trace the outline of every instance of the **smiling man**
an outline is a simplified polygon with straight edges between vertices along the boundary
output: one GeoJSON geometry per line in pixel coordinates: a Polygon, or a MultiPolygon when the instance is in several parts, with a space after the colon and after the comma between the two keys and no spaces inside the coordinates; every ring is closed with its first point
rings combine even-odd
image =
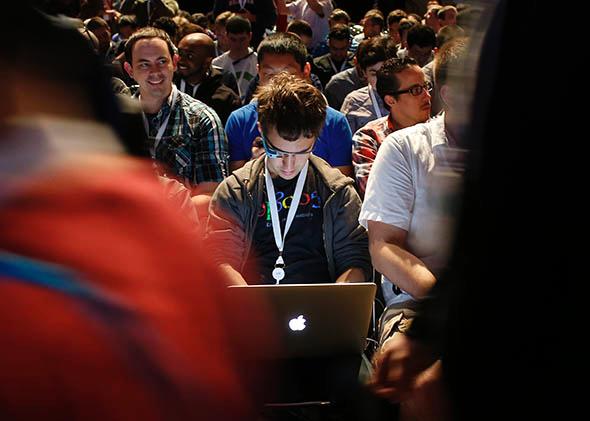
{"type": "Polygon", "coordinates": [[[364,281],[370,278],[370,268],[366,232],[356,221],[361,203],[351,180],[311,153],[325,121],[327,104],[320,91],[296,76],[281,72],[258,90],[258,124],[265,153],[257,159],[249,162],[221,183],[212,198],[207,229],[208,236],[220,247],[213,252],[214,259],[236,284],[310,283],[364,281]]]}
{"type": "Polygon", "coordinates": [[[178,90],[173,84],[173,76],[179,59],[171,40],[164,31],[151,27],[147,27],[133,34],[126,44],[124,67],[131,77],[138,83],[139,87],[135,95],[139,100],[143,113],[143,118],[148,140],[148,148],[152,158],[161,164],[161,174],[177,178],[192,188],[195,196],[194,201],[197,205],[206,205],[209,196],[228,173],[228,164],[227,141],[219,118],[215,112],[205,104],[178,90]]]}
{"type": "Polygon", "coordinates": [[[215,110],[224,125],[230,113],[241,106],[240,97],[230,88],[224,84],[222,72],[210,65],[215,55],[215,42],[205,33],[193,33],[187,35],[180,40],[178,47],[180,57],[175,79],[175,83],[179,90],[205,103],[215,110]]]}

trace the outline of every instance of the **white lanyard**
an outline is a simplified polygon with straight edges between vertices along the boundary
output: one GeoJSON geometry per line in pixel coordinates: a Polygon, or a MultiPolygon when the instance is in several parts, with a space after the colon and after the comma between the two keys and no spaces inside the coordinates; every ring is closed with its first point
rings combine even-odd
{"type": "MultiPolygon", "coordinates": [[[[184,79],[181,79],[180,84],[180,90],[184,93],[186,93],[186,87],[187,85],[184,79]]],[[[198,84],[194,86],[193,87],[191,96],[195,96],[196,91],[200,85],[201,84],[198,84]]]]}
{"type": "Polygon", "coordinates": [[[294,219],[301,199],[302,193],[308,170],[309,161],[306,162],[298,177],[294,194],[291,202],[291,206],[288,213],[284,232],[281,236],[281,230],[276,201],[276,196],[272,180],[268,169],[267,158],[265,158],[265,180],[268,197],[268,201],[271,215],[271,220],[275,242],[279,252],[272,275],[277,284],[285,277],[284,266],[284,261],[282,257],[282,253],[284,248],[285,238],[294,219]]]}
{"type": "Polygon", "coordinates": [[[346,59],[344,60],[343,61],[340,67],[340,70],[338,70],[331,58],[332,57],[328,57],[329,63],[330,61],[331,66],[335,73],[339,73],[339,72],[343,71],[346,64],[346,59]]]}
{"type": "MultiPolygon", "coordinates": [[[[172,114],[178,91],[175,85],[173,83],[172,88],[172,96],[170,106],[170,110],[167,116],[160,126],[156,135],[154,144],[150,151],[151,155],[155,160],[155,153],[157,148],[166,129],[171,114],[172,114]]],[[[149,137],[149,124],[146,115],[142,110],[142,116],[146,133],[149,137]]],[[[139,96],[140,101],[142,96],[139,96]]]]}
{"type": "Polygon", "coordinates": [[[375,114],[377,115],[377,119],[383,117],[380,107],[378,103],[371,85],[369,83],[368,85],[368,89],[373,108],[374,108],[375,114]]]}
{"type": "Polygon", "coordinates": [[[235,68],[232,61],[231,65],[232,67],[232,72],[237,82],[238,93],[241,99],[242,97],[242,89],[240,85],[243,79],[245,71],[245,67],[242,71],[240,75],[240,78],[238,79],[235,68]]]}
{"type": "Polygon", "coordinates": [[[240,6],[240,10],[244,10],[246,4],[248,0],[238,0],[239,6],[240,6]]]}

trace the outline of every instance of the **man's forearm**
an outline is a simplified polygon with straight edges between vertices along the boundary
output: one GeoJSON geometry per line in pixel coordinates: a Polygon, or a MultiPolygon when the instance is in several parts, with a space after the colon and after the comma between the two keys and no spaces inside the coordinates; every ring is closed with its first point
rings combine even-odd
{"type": "Polygon", "coordinates": [[[363,270],[359,268],[349,268],[344,272],[337,278],[336,283],[357,282],[367,282],[363,270]]]}
{"type": "Polygon", "coordinates": [[[416,299],[420,299],[427,295],[430,290],[434,285],[436,281],[435,277],[420,259],[397,245],[383,241],[379,241],[371,245],[370,250],[373,266],[382,274],[392,281],[398,287],[411,295],[416,299]]]}

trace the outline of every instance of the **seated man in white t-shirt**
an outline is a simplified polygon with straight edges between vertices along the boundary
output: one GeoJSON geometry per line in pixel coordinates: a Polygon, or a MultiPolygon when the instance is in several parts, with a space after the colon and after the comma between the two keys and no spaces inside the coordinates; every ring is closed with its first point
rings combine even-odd
{"type": "Polygon", "coordinates": [[[393,132],[383,141],[370,172],[363,205],[359,218],[360,223],[368,229],[370,253],[374,268],[383,275],[382,288],[387,307],[382,317],[380,337],[382,341],[399,331],[404,331],[413,315],[412,310],[416,301],[426,296],[446,264],[452,229],[452,219],[449,214],[447,199],[454,191],[456,184],[461,178],[461,167],[465,152],[462,146],[461,102],[466,94],[454,91],[449,84],[449,69],[464,57],[466,42],[464,38],[458,38],[445,45],[435,63],[435,79],[441,88],[441,95],[445,106],[442,114],[426,122],[393,132]]]}
{"type": "MultiPolygon", "coordinates": [[[[399,335],[407,331],[413,319],[416,302],[426,297],[446,266],[452,240],[453,224],[461,191],[463,166],[466,153],[465,144],[465,112],[471,99],[469,93],[470,81],[462,70],[467,51],[466,38],[455,38],[444,46],[435,60],[435,81],[439,85],[445,111],[431,120],[394,132],[386,138],[380,148],[370,174],[364,201],[359,218],[360,223],[368,228],[370,253],[374,268],[383,274],[382,287],[387,307],[380,320],[379,343],[374,359],[377,376],[373,377],[372,389],[381,397],[389,397],[396,393],[387,376],[394,376],[390,370],[401,370],[394,360],[404,351],[399,348],[399,335]]],[[[441,377],[441,364],[437,362],[426,369],[406,393],[401,401],[400,413],[405,417],[420,419],[420,411],[426,410],[424,402],[437,402],[442,396],[436,386],[441,377]]]]}
{"type": "Polygon", "coordinates": [[[247,19],[240,15],[233,15],[227,20],[226,27],[227,38],[229,46],[229,50],[212,60],[212,65],[221,68],[224,73],[229,73],[233,75],[237,82],[238,94],[243,102],[250,83],[257,73],[257,61],[256,54],[253,49],[249,47],[252,37],[251,24],[247,19]]]}

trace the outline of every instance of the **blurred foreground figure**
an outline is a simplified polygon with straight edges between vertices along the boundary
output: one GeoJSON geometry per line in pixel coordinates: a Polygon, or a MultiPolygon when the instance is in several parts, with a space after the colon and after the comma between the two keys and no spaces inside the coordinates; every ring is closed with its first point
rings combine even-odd
{"type": "Polygon", "coordinates": [[[23,34],[12,47],[11,61],[2,66],[0,83],[6,96],[0,107],[0,294],[4,299],[0,311],[0,410],[3,419],[137,420],[237,420],[253,418],[255,407],[249,395],[256,393],[255,383],[247,384],[237,371],[243,369],[237,358],[249,353],[239,334],[228,335],[226,326],[248,323],[248,308],[242,313],[225,305],[224,284],[213,268],[199,257],[204,255],[187,216],[166,197],[149,164],[126,156],[109,121],[115,122],[115,103],[109,93],[108,82],[100,76],[97,60],[77,32],[54,28],[43,16],[24,6],[17,20],[27,19],[40,32],[23,34]]]}
{"type": "MultiPolygon", "coordinates": [[[[547,202],[544,179],[530,185],[543,190],[543,195],[528,191],[528,161],[528,147],[539,141],[529,133],[530,122],[518,103],[506,99],[520,86],[513,74],[513,58],[519,55],[518,47],[509,41],[513,35],[525,29],[517,18],[521,11],[517,3],[504,0],[481,16],[492,18],[481,48],[481,57],[477,65],[477,81],[471,115],[464,135],[470,146],[456,235],[449,264],[425,299],[419,304],[418,314],[405,334],[394,335],[385,352],[378,359],[372,387],[375,392],[397,403],[420,385],[421,377],[440,357],[445,390],[449,396],[451,420],[548,419],[571,419],[565,413],[574,406],[562,405],[555,390],[547,385],[564,384],[553,381],[552,365],[564,360],[556,356],[554,342],[547,340],[546,332],[558,332],[560,320],[548,318],[544,323],[539,323],[539,315],[550,301],[550,289],[545,287],[540,271],[550,280],[559,279],[560,287],[565,287],[563,269],[565,260],[546,244],[561,244],[559,230],[545,234],[542,241],[538,239],[536,223],[526,217],[547,202]],[[504,309],[495,289],[509,287],[511,296],[523,297],[517,304],[504,309]],[[517,115],[509,136],[503,136],[504,131],[496,122],[504,115],[517,115]],[[559,416],[547,416],[553,405],[560,410],[559,416]],[[540,363],[535,360],[544,353],[548,360],[540,363]],[[504,262],[519,262],[507,270],[504,262]],[[509,242],[498,232],[511,233],[509,242]],[[506,320],[507,329],[500,327],[506,320]]],[[[537,212],[561,219],[566,211],[554,212],[559,204],[555,202],[537,212]]]]}

